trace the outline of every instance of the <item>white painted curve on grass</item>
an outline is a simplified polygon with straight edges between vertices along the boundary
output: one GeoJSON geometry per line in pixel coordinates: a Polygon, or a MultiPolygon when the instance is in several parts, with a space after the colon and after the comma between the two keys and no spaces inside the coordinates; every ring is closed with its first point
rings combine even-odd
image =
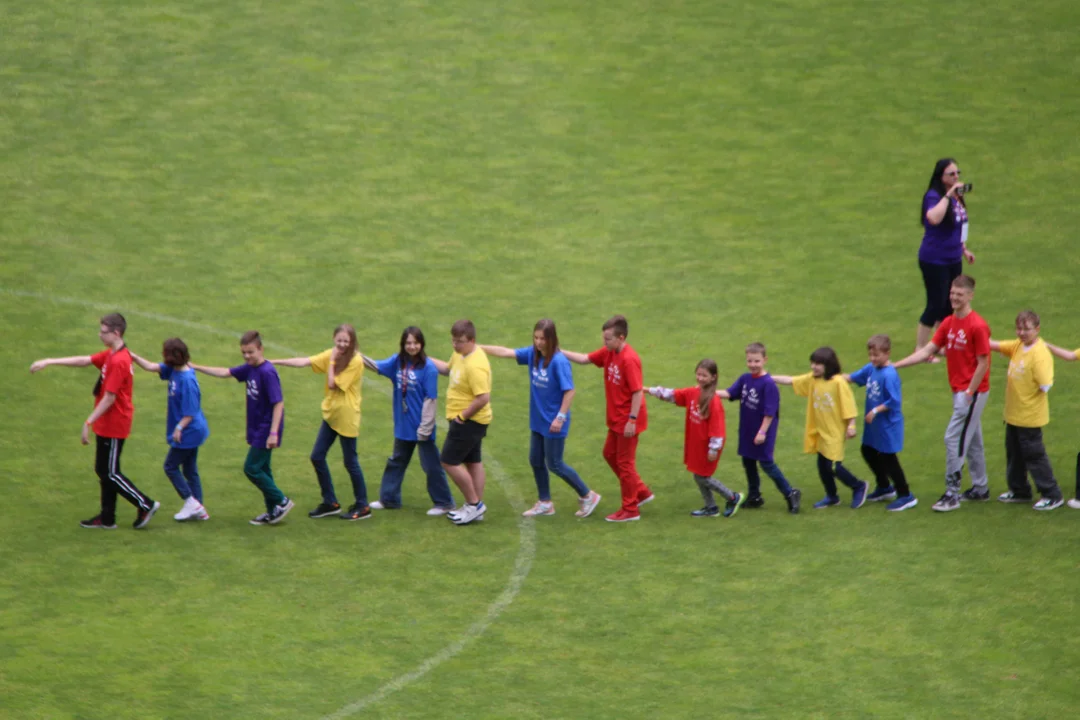
{"type": "MultiPolygon", "coordinates": [[[[357,714],[420,679],[445,662],[453,658],[482,635],[514,601],[530,572],[536,552],[536,533],[534,520],[520,516],[526,502],[512,480],[495,458],[486,452],[485,463],[506,496],[517,518],[519,534],[519,548],[507,584],[481,617],[477,620],[457,639],[424,661],[413,670],[389,681],[371,693],[326,716],[323,720],[337,720],[357,714]]],[[[238,339],[242,333],[227,331],[211,326],[157,313],[146,312],[121,306],[0,287],[0,293],[15,297],[59,304],[79,306],[103,312],[117,312],[184,327],[210,334],[238,339]]],[[[299,351],[273,342],[264,342],[265,346],[293,355],[304,355],[299,351]]],[[[391,395],[384,383],[365,383],[385,395],[391,395]]],[[[440,427],[445,431],[445,422],[440,421],[440,427]]]]}

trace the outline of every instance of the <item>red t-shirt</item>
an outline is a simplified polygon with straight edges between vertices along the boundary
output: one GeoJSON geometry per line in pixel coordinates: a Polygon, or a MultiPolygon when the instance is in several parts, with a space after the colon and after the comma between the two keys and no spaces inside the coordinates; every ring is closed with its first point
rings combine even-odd
{"type": "Polygon", "coordinates": [[[685,424],[684,461],[689,471],[697,475],[709,477],[715,472],[719,459],[719,452],[716,460],[712,461],[708,460],[709,440],[714,437],[726,438],[724,409],[719,396],[714,395],[709,404],[709,414],[707,418],[702,417],[699,410],[700,387],[675,389],[674,400],[676,405],[687,408],[685,424]]]}
{"type": "MultiPolygon", "coordinates": [[[[946,317],[939,326],[931,342],[938,347],[945,349],[949,382],[953,392],[962,392],[968,390],[977,365],[977,357],[990,355],[990,329],[985,321],[975,311],[971,311],[962,320],[953,315],[946,317]]],[[[977,390],[980,393],[989,391],[989,366],[977,390]]]]}
{"type": "Polygon", "coordinates": [[[133,417],[133,404],[132,400],[133,378],[132,360],[129,351],[126,347],[114,352],[111,348],[91,356],[92,364],[101,370],[101,389],[95,400],[95,408],[107,391],[116,395],[115,403],[94,424],[92,429],[98,437],[125,439],[129,436],[133,417]]]}
{"type": "MultiPolygon", "coordinates": [[[[641,360],[637,353],[628,345],[624,345],[622,350],[618,353],[602,348],[587,355],[591,363],[605,369],[605,391],[607,410],[606,415],[607,427],[614,432],[622,433],[629,418],[633,393],[643,389],[641,360]]],[[[636,420],[636,431],[639,435],[647,429],[647,414],[645,398],[643,393],[638,416],[636,420]]]]}

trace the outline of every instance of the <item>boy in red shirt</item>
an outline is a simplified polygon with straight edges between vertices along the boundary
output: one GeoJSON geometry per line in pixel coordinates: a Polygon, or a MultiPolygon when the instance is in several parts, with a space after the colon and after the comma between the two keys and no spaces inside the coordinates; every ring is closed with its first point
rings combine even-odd
{"type": "Polygon", "coordinates": [[[950,287],[950,302],[954,312],[941,322],[930,343],[893,365],[896,369],[927,361],[941,349],[945,350],[949,381],[953,396],[953,413],[945,433],[946,457],[946,492],[932,507],[935,511],[946,512],[958,509],[962,500],[987,501],[989,494],[981,424],[981,415],[988,401],[990,360],[990,330],[986,322],[971,307],[976,281],[968,275],[959,275],[950,287]],[[966,456],[973,487],[961,494],[961,477],[966,456]]]}
{"type": "Polygon", "coordinates": [[[579,353],[563,350],[564,355],[573,362],[584,365],[591,364],[604,368],[605,380],[606,414],[608,433],[603,452],[604,457],[619,480],[622,494],[622,505],[620,510],[606,517],[610,523],[640,520],[639,506],[654,499],[654,495],[642,481],[636,470],[636,452],[639,434],[647,430],[647,411],[645,402],[641,360],[637,353],[627,344],[628,324],[624,316],[616,315],[603,324],[602,331],[604,347],[588,354],[579,353]]]}
{"type": "Polygon", "coordinates": [[[100,318],[99,338],[107,349],[92,356],[75,356],[55,359],[49,358],[36,361],[29,368],[33,374],[51,365],[82,367],[93,365],[100,369],[100,377],[94,389],[95,408],[82,426],[81,441],[83,445],[89,444],[89,433],[92,428],[96,436],[96,458],[95,467],[101,486],[101,507],[99,515],[79,523],[83,528],[104,529],[115,529],[116,498],[118,494],[136,507],[138,513],[133,526],[139,530],[148,524],[161,505],[146,496],[120,470],[120,458],[124,443],[130,432],[133,413],[132,393],[133,377],[131,356],[123,340],[127,322],[121,314],[113,313],[100,318]]]}

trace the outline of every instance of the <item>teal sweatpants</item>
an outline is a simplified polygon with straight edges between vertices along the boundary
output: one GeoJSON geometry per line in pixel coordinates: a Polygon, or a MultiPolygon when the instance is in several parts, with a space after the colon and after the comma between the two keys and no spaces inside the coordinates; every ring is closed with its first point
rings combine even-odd
{"type": "Polygon", "coordinates": [[[244,473],[253,484],[263,493],[267,512],[272,512],[275,506],[281,504],[285,501],[285,496],[275,483],[271,468],[271,462],[272,450],[267,448],[259,448],[251,445],[244,466],[244,473]]]}

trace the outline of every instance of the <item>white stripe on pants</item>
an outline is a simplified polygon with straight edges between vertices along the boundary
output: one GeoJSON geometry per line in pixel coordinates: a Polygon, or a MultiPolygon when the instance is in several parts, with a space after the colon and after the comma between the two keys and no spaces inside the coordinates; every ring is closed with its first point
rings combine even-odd
{"type": "Polygon", "coordinates": [[[962,472],[966,458],[973,487],[981,492],[988,492],[988,480],[986,468],[981,421],[981,417],[988,401],[988,393],[976,393],[970,397],[964,391],[953,394],[953,412],[944,436],[946,451],[946,493],[959,495],[961,491],[962,472]]]}

